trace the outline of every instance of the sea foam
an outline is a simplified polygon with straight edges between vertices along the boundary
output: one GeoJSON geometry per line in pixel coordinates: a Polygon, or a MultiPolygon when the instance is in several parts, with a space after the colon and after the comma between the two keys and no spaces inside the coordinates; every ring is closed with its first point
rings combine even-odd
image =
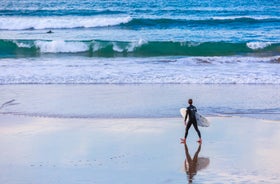
{"type": "Polygon", "coordinates": [[[271,45],[271,43],[269,42],[250,42],[246,44],[248,48],[249,47],[251,49],[256,50],[265,48],[271,45]]]}
{"type": "Polygon", "coordinates": [[[91,17],[89,16],[85,17],[71,16],[67,16],[61,17],[57,16],[49,17],[13,17],[10,16],[6,17],[0,17],[0,30],[15,30],[38,29],[60,29],[83,28],[91,28],[98,27],[111,26],[118,25],[122,23],[126,23],[130,21],[131,17],[128,16],[124,17],[110,17],[106,16],[102,17],[96,16],[91,17]]]}
{"type": "Polygon", "coordinates": [[[66,42],[62,40],[56,40],[52,41],[36,41],[35,43],[36,47],[40,49],[40,52],[45,53],[69,53],[84,52],[88,50],[89,48],[89,47],[86,43],[80,42],[66,42]]]}
{"type": "Polygon", "coordinates": [[[251,57],[187,57],[179,58],[175,57],[167,58],[166,57],[160,58],[92,58],[67,56],[56,59],[52,57],[48,58],[36,58],[30,62],[29,58],[16,60],[12,59],[2,59],[0,67],[5,68],[0,74],[0,84],[101,84],[140,84],[144,83],[170,84],[178,83],[191,84],[280,84],[279,65],[273,64],[276,57],[259,58],[251,57]],[[254,67],[247,67],[253,63],[254,67]]]}

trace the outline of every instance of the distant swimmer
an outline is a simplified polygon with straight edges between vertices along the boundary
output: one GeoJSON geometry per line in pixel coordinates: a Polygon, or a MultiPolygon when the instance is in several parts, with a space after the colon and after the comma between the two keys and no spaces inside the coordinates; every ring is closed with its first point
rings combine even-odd
{"type": "Polygon", "coordinates": [[[196,118],[195,114],[197,111],[196,107],[192,105],[193,101],[194,100],[190,99],[188,100],[189,106],[187,108],[186,113],[185,120],[184,118],[184,123],[186,127],[185,131],[185,135],[183,139],[181,139],[182,143],[185,143],[188,135],[189,127],[190,129],[191,125],[193,125],[199,137],[199,138],[198,142],[200,143],[202,142],[201,135],[200,131],[199,131],[196,118]],[[186,122],[186,121],[188,117],[188,122],[186,122]]]}
{"type": "Polygon", "coordinates": [[[54,33],[52,32],[54,31],[50,30],[46,33],[54,33]]]}

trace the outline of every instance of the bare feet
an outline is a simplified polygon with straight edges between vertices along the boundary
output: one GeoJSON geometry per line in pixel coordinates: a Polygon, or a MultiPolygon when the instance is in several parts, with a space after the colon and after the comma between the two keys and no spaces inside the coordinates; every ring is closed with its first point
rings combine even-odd
{"type": "Polygon", "coordinates": [[[182,138],[181,139],[181,143],[186,143],[186,139],[182,138]]]}
{"type": "MultiPolygon", "coordinates": [[[[186,143],[186,139],[182,138],[180,139],[181,141],[181,143],[186,143]]],[[[201,138],[197,141],[200,145],[202,143],[202,139],[201,138]]]]}

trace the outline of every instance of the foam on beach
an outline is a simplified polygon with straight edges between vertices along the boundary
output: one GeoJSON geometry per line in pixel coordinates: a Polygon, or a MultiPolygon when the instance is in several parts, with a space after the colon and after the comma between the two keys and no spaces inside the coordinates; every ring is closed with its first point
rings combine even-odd
{"type": "MultiPolygon", "coordinates": [[[[40,50],[40,52],[35,51],[29,52],[30,55],[35,54],[48,54],[48,57],[44,58],[7,59],[1,59],[0,67],[3,69],[0,75],[0,84],[152,84],[249,84],[274,84],[278,85],[280,81],[279,71],[280,67],[279,62],[279,57],[266,57],[262,58],[252,57],[164,57],[142,58],[133,58],[129,57],[125,58],[91,58],[83,57],[91,54],[89,51],[90,47],[97,53],[107,52],[107,47],[116,50],[116,54],[125,50],[130,50],[143,44],[142,41],[125,44],[111,43],[108,45],[94,42],[92,46],[85,42],[46,41],[37,41],[36,45],[40,50]],[[51,55],[61,53],[61,56],[51,55]]],[[[27,44],[25,42],[16,44],[27,44]]],[[[21,49],[26,49],[26,45],[21,49]]],[[[114,52],[108,52],[114,55],[114,52]]]]}

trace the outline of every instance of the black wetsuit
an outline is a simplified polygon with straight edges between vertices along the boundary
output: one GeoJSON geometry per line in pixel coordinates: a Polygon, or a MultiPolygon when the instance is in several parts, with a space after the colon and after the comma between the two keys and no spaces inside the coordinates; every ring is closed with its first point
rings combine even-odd
{"type": "Polygon", "coordinates": [[[187,108],[187,112],[185,120],[185,122],[187,118],[189,115],[189,119],[186,127],[185,136],[185,140],[187,137],[189,128],[190,128],[193,123],[193,125],[199,137],[200,139],[201,137],[201,135],[199,130],[198,127],[195,115],[195,112],[197,112],[197,110],[195,106],[191,105],[188,107],[187,108]]]}

